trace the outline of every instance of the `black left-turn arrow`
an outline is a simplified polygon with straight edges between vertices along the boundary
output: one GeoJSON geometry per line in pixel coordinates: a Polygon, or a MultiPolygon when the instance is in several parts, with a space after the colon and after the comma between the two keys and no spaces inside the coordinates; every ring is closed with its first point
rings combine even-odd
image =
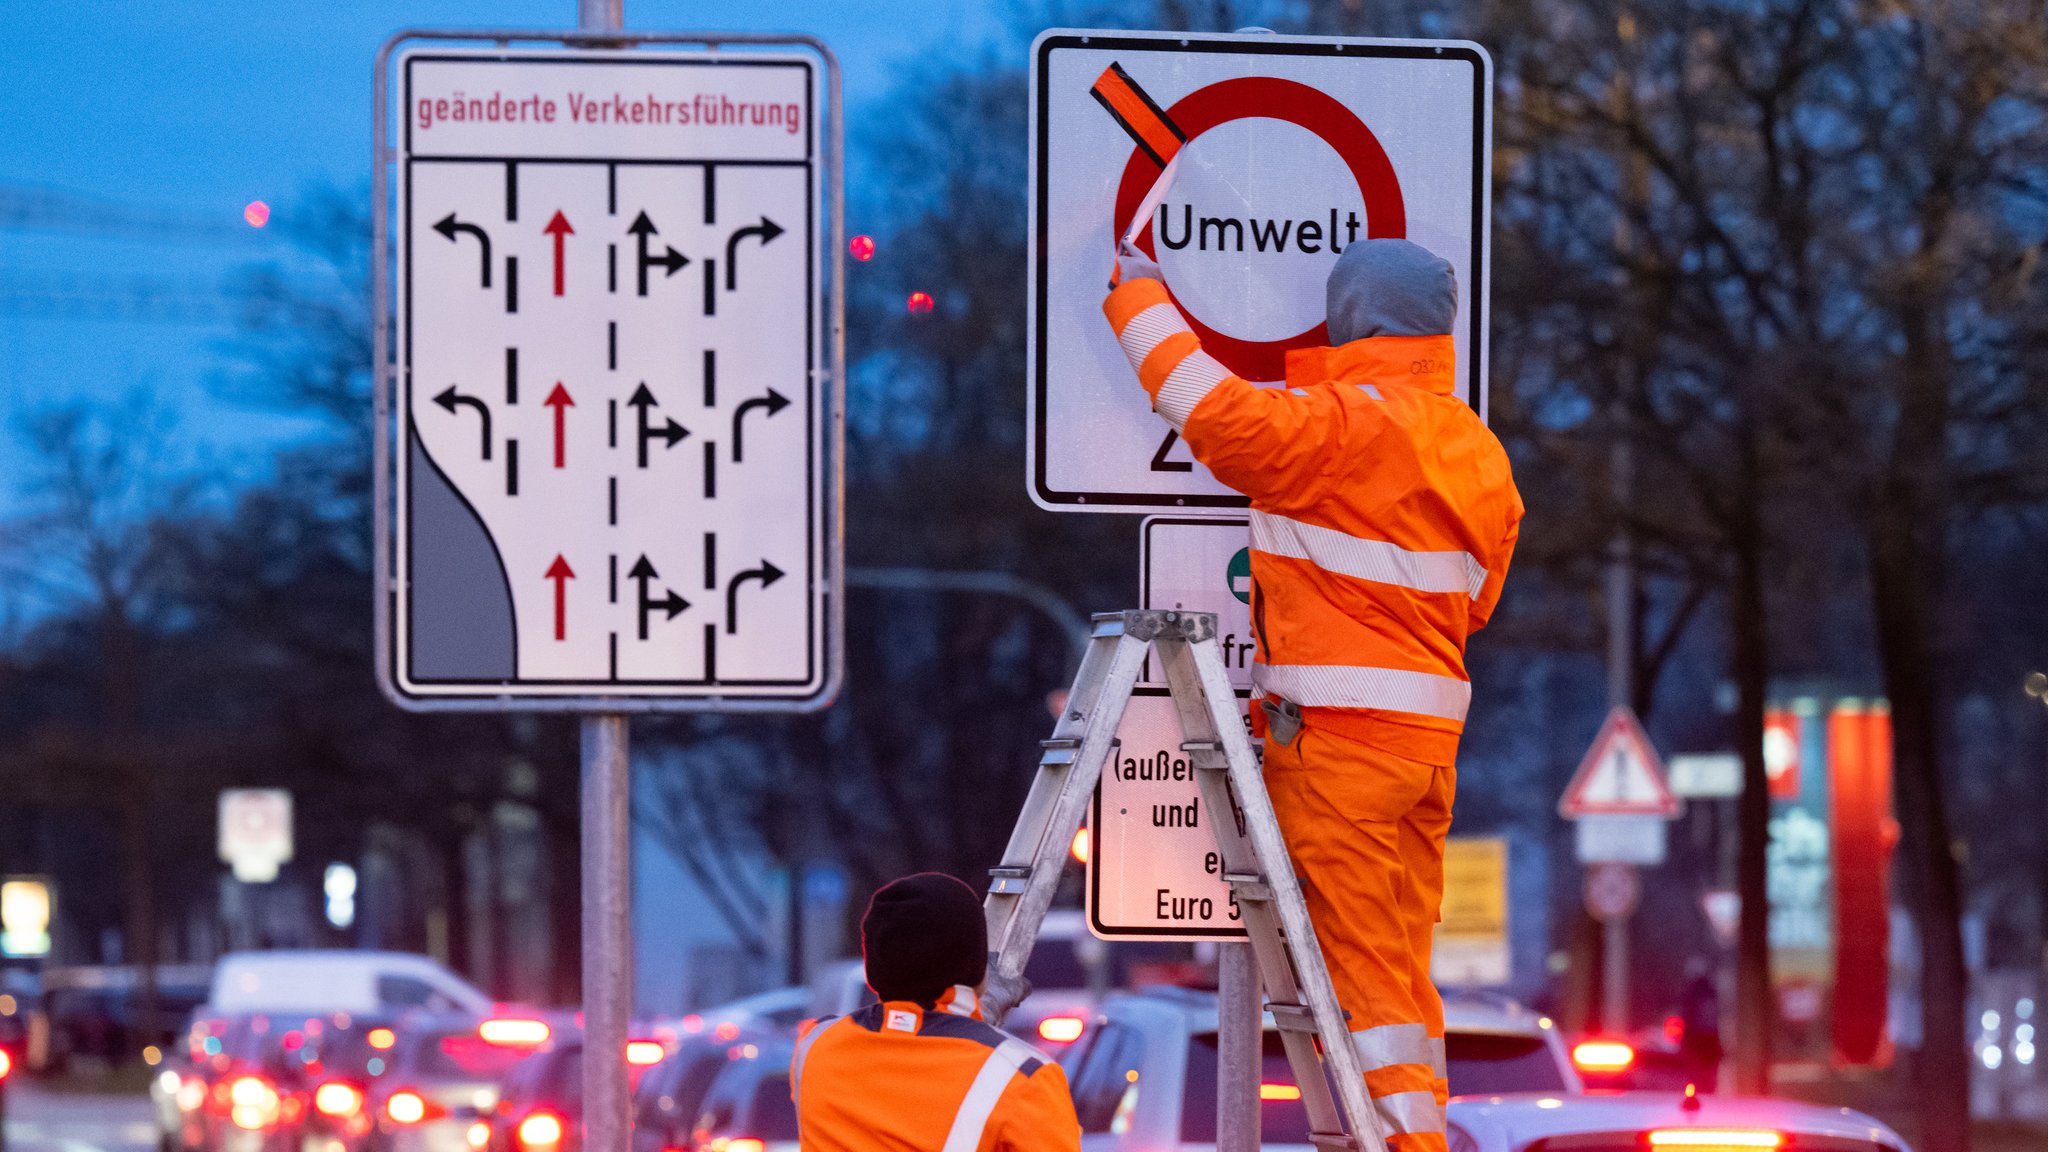
{"type": "Polygon", "coordinates": [[[765,397],[755,397],[743,402],[735,409],[733,419],[733,459],[736,464],[743,459],[742,444],[742,433],[745,415],[754,408],[766,408],[766,417],[772,417],[788,406],[790,401],[770,387],[765,397]]]}
{"type": "Polygon", "coordinates": [[[649,625],[652,613],[658,610],[665,611],[665,619],[672,619],[691,606],[688,601],[672,590],[665,589],[665,597],[659,600],[652,598],[650,584],[659,574],[646,556],[642,554],[629,571],[628,576],[638,582],[639,640],[648,640],[650,633],[649,625]]]}
{"type": "Polygon", "coordinates": [[[729,580],[727,591],[726,633],[735,635],[737,628],[737,605],[739,589],[742,583],[751,580],[758,580],[762,588],[769,587],[786,574],[764,558],[760,568],[737,573],[729,580]]]}
{"type": "Polygon", "coordinates": [[[478,397],[460,394],[456,386],[452,385],[434,398],[435,403],[451,414],[455,413],[458,405],[466,405],[474,408],[481,418],[481,458],[489,461],[492,457],[492,418],[488,404],[478,397]]]}
{"type": "Polygon", "coordinates": [[[474,235],[480,243],[481,269],[481,287],[488,289],[491,285],[491,242],[487,233],[478,225],[458,221],[455,213],[451,213],[434,226],[434,230],[440,233],[452,243],[457,242],[457,232],[464,232],[474,235]]]}
{"type": "Polygon", "coordinates": [[[747,236],[759,236],[764,247],[786,231],[764,215],[759,225],[741,228],[732,233],[727,242],[726,261],[726,290],[736,291],[737,248],[740,241],[747,236]]]}

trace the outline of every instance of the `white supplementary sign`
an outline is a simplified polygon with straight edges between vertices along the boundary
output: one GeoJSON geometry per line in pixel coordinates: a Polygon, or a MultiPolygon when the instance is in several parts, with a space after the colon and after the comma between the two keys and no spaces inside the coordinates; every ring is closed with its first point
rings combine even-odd
{"type": "Polygon", "coordinates": [[[1668,764],[1670,786],[1673,793],[1682,798],[1716,799],[1738,797],[1742,790],[1742,759],[1734,753],[1709,753],[1705,754],[1684,754],[1671,757],[1668,764]]]}
{"type": "MultiPolygon", "coordinates": [[[[1178,718],[1156,662],[1150,660],[1118,730],[1119,745],[1098,786],[1090,820],[1091,836],[1085,887],[1090,931],[1111,939],[1241,939],[1245,934],[1222,871],[1214,819],[1183,751],[1178,718]]],[[[1218,644],[1243,707],[1248,701],[1253,650],[1250,619],[1249,528],[1242,518],[1154,516],[1141,525],[1142,607],[1214,613],[1218,618],[1218,644]]]]}
{"type": "Polygon", "coordinates": [[[1681,814],[1683,807],[1668,785],[1662,761],[1631,709],[1619,706],[1610,711],[1559,803],[1559,814],[1568,820],[1596,816],[1646,816],[1669,820],[1681,814]]]}
{"type": "Polygon", "coordinates": [[[417,48],[399,60],[397,584],[389,658],[400,702],[519,697],[739,700],[815,707],[836,688],[831,370],[821,283],[820,63],[809,56],[734,52],[464,51],[417,48]]]}
{"type": "MultiPolygon", "coordinates": [[[[1218,646],[1232,684],[1241,697],[1249,697],[1255,644],[1251,620],[1250,526],[1243,518],[1154,516],[1141,523],[1141,604],[1148,609],[1167,609],[1214,613],[1218,618],[1218,646]]],[[[1164,674],[1148,659],[1140,683],[1164,687],[1164,674]]]]}
{"type": "Polygon", "coordinates": [[[1238,836],[1237,814],[1212,812],[1182,745],[1184,739],[1173,699],[1157,689],[1131,697],[1118,730],[1119,746],[1106,766],[1089,815],[1090,838],[1085,888],[1089,930],[1104,939],[1231,940],[1245,937],[1233,895],[1225,880],[1216,821],[1228,821],[1238,836]]]}
{"type": "Polygon", "coordinates": [[[1340,250],[1364,239],[1404,236],[1448,259],[1458,274],[1460,393],[1485,415],[1490,222],[1491,62],[1481,47],[1464,41],[1383,41],[1288,37],[1052,30],[1037,38],[1032,56],[1028,489],[1039,506],[1058,511],[1146,511],[1166,507],[1242,507],[1245,499],[1217,482],[1152,411],[1100,311],[1116,242],[1136,221],[1138,245],[1158,258],[1166,283],[1206,350],[1239,376],[1259,383],[1280,381],[1288,351],[1325,344],[1325,281],[1340,250]],[[1166,164],[1175,165],[1173,182],[1145,220],[1139,212],[1166,164]]]}
{"type": "Polygon", "coordinates": [[[1661,816],[1596,814],[1582,817],[1574,821],[1575,857],[1580,863],[1591,864],[1615,863],[1651,866],[1663,863],[1666,859],[1668,822],[1661,816]]]}

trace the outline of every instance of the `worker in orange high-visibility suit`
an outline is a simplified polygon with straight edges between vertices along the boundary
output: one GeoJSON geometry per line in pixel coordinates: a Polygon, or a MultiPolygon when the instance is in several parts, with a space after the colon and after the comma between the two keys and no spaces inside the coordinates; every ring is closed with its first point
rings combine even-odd
{"type": "Polygon", "coordinates": [[[1503,447],[1454,391],[1456,282],[1448,263],[1405,239],[1355,242],[1339,256],[1327,285],[1331,345],[1288,354],[1284,387],[1255,388],[1203,351],[1149,260],[1124,254],[1104,311],[1156,410],[1218,479],[1250,498],[1253,631],[1256,637],[1254,730],[1265,737],[1264,775],[1384,1129],[1397,1152],[1444,1152],[1447,1085],[1441,1000],[1429,978],[1432,934],[1441,906],[1443,849],[1455,790],[1455,754],[1470,696],[1464,647],[1498,602],[1523,510],[1503,447]]]}
{"type": "Polygon", "coordinates": [[[987,972],[987,935],[982,902],[964,882],[942,874],[922,873],[897,880],[876,892],[862,921],[862,938],[867,980],[881,1001],[843,1018],[818,1020],[800,1031],[791,1071],[791,1093],[797,1105],[800,1144],[804,1152],[1078,1152],[1081,1137],[1077,1116],[1062,1070],[1035,1049],[982,1021],[978,996],[987,972]]]}

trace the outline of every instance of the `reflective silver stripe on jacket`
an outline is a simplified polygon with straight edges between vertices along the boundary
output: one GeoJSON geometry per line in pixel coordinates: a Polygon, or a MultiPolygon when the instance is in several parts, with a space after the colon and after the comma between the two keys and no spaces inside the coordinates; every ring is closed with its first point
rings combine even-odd
{"type": "Polygon", "coordinates": [[[1364,666],[1314,665],[1254,665],[1253,674],[1256,687],[1302,706],[1378,709],[1433,716],[1463,722],[1469,707],[1471,688],[1469,682],[1456,677],[1414,671],[1364,666]]]}
{"type": "Polygon", "coordinates": [[[833,1018],[820,1021],[800,1038],[795,1048],[792,1064],[791,1087],[792,1100],[800,1103],[800,1098],[803,1070],[809,1051],[823,1033],[838,1023],[839,1019],[833,1018]]]}
{"type": "Polygon", "coordinates": [[[1426,1025],[1420,1023],[1384,1025],[1355,1031],[1350,1034],[1361,1063],[1361,1071],[1368,1072],[1398,1065],[1432,1065],[1432,1055],[1426,1025]]]}
{"type": "Polygon", "coordinates": [[[1156,409],[1175,431],[1183,431],[1187,420],[1201,401],[1231,375],[1226,368],[1198,347],[1181,361],[1162,384],[1156,395],[1156,409]]]}
{"type": "Polygon", "coordinates": [[[1370,539],[1253,509],[1250,515],[1252,547],[1270,554],[1307,560],[1325,571],[1428,593],[1463,593],[1476,600],[1487,582],[1488,570],[1472,554],[1462,551],[1411,551],[1388,542],[1370,539]]]}
{"type": "Polygon", "coordinates": [[[1372,1102],[1381,1119],[1392,1133],[1443,1133],[1446,1129],[1445,1114],[1433,1091],[1409,1091],[1374,1097],[1372,1102]]]}
{"type": "Polygon", "coordinates": [[[1027,1062],[1041,1059],[1035,1051],[1018,1040],[1006,1040],[989,1054],[961,1103],[941,1152],[976,1152],[995,1107],[1011,1080],[1027,1062]]]}
{"type": "Polygon", "coordinates": [[[1448,1070],[1446,1044],[1445,1039],[1440,1036],[1430,1038],[1429,1044],[1431,1055],[1430,1061],[1434,1077],[1440,1081],[1446,1079],[1448,1070]]]}
{"type": "Polygon", "coordinates": [[[1119,335],[1119,341],[1134,372],[1138,370],[1153,350],[1168,337],[1177,333],[1193,331],[1176,308],[1170,302],[1161,302],[1148,307],[1131,318],[1119,335]]]}

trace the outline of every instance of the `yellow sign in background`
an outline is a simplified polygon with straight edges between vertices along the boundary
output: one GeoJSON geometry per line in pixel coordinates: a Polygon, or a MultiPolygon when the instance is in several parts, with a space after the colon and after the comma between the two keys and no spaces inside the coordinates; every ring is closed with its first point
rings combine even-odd
{"type": "Polygon", "coordinates": [[[1508,984],[1512,972],[1508,917],[1508,841],[1503,837],[1452,837],[1446,841],[1444,865],[1444,896],[1433,949],[1432,978],[1441,985],[1467,987],[1508,984]]]}

